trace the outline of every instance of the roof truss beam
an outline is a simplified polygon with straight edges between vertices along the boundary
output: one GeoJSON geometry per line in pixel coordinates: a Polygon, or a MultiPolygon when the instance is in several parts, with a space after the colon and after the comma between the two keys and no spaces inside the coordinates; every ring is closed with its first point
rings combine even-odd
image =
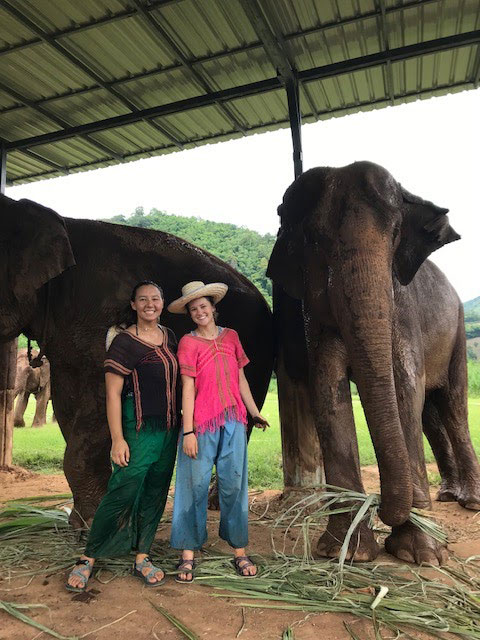
{"type": "MultiPolygon", "coordinates": [[[[42,171],[40,173],[17,178],[13,180],[7,181],[7,186],[11,186],[31,180],[53,177],[57,174],[53,171],[42,171]]],[[[129,161],[146,154],[151,153],[156,153],[167,150],[174,151],[176,146],[172,145],[169,147],[153,147],[137,152],[125,154],[124,161],[129,161]]],[[[217,134],[213,136],[203,137],[199,137],[189,140],[187,144],[193,144],[224,139],[229,134],[217,134]]],[[[288,119],[274,122],[269,122],[254,126],[248,131],[252,133],[274,124],[277,126],[287,126],[289,123],[288,119]]],[[[432,95],[432,89],[427,90],[407,92],[406,94],[402,94],[401,98],[413,96],[432,95]]],[[[100,163],[84,163],[70,167],[70,174],[73,170],[80,171],[97,165],[100,163]]],[[[334,110],[321,112],[326,114],[333,113],[340,115],[344,112],[350,112],[352,106],[348,105],[334,110]]],[[[385,106],[390,103],[389,98],[383,98],[367,103],[378,107],[385,106]]],[[[450,86],[453,88],[462,88],[465,83],[458,83],[450,86]]],[[[307,117],[313,117],[313,114],[307,114],[307,117]]]]}
{"type": "MultiPolygon", "coordinates": [[[[20,149],[56,141],[101,130],[119,127],[148,118],[164,116],[214,104],[218,101],[225,102],[234,99],[256,95],[280,88],[281,84],[277,77],[233,88],[147,109],[139,112],[130,113],[64,130],[30,138],[8,142],[7,149],[20,149]]],[[[365,56],[299,72],[298,77],[299,81],[308,82],[367,69],[384,64],[388,61],[393,62],[412,58],[437,52],[480,43],[480,30],[465,33],[380,52],[365,56]]]]}
{"type": "Polygon", "coordinates": [[[7,153],[7,151],[3,140],[0,139],[0,194],[4,194],[5,192],[7,182],[6,177],[7,153]]]}
{"type": "MultiPolygon", "coordinates": [[[[383,40],[382,45],[384,50],[389,51],[389,44],[385,0],[378,0],[378,2],[380,13],[379,17],[380,31],[383,40]]],[[[387,91],[389,95],[392,106],[394,101],[394,85],[391,61],[387,61],[385,67],[386,81],[387,91]]]]}

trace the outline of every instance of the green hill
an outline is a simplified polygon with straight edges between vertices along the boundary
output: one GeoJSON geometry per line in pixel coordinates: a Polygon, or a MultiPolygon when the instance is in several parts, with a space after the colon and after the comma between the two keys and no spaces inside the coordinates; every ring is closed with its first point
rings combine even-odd
{"type": "Polygon", "coordinates": [[[468,356],[472,359],[478,359],[474,351],[471,347],[470,341],[474,338],[480,338],[480,296],[463,303],[465,316],[465,325],[467,340],[468,356]]]}
{"type": "Polygon", "coordinates": [[[154,209],[147,214],[142,207],[138,207],[135,212],[127,216],[118,215],[104,221],[132,226],[160,230],[180,237],[212,253],[231,265],[253,282],[271,305],[272,301],[272,284],[265,274],[269,257],[275,241],[275,236],[271,234],[262,235],[249,229],[231,224],[214,222],[194,217],[186,217],[170,214],[154,209]]]}

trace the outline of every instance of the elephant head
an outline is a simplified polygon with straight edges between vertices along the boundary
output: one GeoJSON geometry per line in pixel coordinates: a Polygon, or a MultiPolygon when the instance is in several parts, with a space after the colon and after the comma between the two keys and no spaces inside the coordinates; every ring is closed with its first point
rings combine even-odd
{"type": "Polygon", "coordinates": [[[37,293],[43,286],[75,263],[66,228],[63,219],[53,211],[28,200],[15,201],[0,194],[0,221],[2,228],[0,240],[2,258],[0,265],[0,338],[8,340],[17,336],[30,320],[35,310],[37,293]]]}
{"type": "Polygon", "coordinates": [[[323,168],[312,169],[297,179],[287,190],[279,210],[281,225],[266,274],[291,296],[303,300],[305,321],[326,323],[337,328],[346,346],[352,372],[357,385],[377,457],[382,487],[381,518],[392,526],[406,521],[412,504],[412,488],[407,451],[399,417],[393,371],[392,342],[394,288],[410,283],[426,258],[438,248],[460,238],[448,223],[447,211],[408,193],[380,166],[365,161],[339,169],[323,168]]]}

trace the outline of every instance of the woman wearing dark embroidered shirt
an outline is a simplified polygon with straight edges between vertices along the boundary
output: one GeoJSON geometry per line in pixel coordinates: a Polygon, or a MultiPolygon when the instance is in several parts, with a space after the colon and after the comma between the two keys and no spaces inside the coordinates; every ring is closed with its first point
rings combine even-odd
{"type": "MultiPolygon", "coordinates": [[[[157,324],[164,305],[162,290],[156,283],[147,281],[137,284],[132,293],[130,305],[134,313],[134,322],[114,338],[108,350],[105,365],[107,417],[112,441],[113,472],[105,495],[96,512],[89,535],[85,551],[68,577],[67,590],[84,592],[96,558],[126,555],[134,550],[136,555],[132,573],[150,587],[158,586],[164,582],[164,571],[153,565],[148,555],[165,505],[175,460],[180,410],[180,385],[176,355],[177,341],[173,331],[157,324]]],[[[111,337],[110,329],[107,342],[111,337]]]]}

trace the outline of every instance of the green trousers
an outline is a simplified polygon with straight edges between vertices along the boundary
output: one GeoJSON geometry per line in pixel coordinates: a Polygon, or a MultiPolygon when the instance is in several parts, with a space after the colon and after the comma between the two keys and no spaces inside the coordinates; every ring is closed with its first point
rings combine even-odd
{"type": "Polygon", "coordinates": [[[140,430],[136,432],[136,425],[133,398],[127,396],[124,400],[122,408],[122,422],[124,437],[130,449],[130,460],[127,467],[123,467],[113,464],[113,472],[108,484],[107,491],[99,505],[94,517],[86,546],[85,555],[92,558],[124,556],[133,551],[139,553],[149,553],[159,522],[164,510],[175,461],[178,430],[159,429],[159,420],[155,418],[146,418],[140,430]]]}

